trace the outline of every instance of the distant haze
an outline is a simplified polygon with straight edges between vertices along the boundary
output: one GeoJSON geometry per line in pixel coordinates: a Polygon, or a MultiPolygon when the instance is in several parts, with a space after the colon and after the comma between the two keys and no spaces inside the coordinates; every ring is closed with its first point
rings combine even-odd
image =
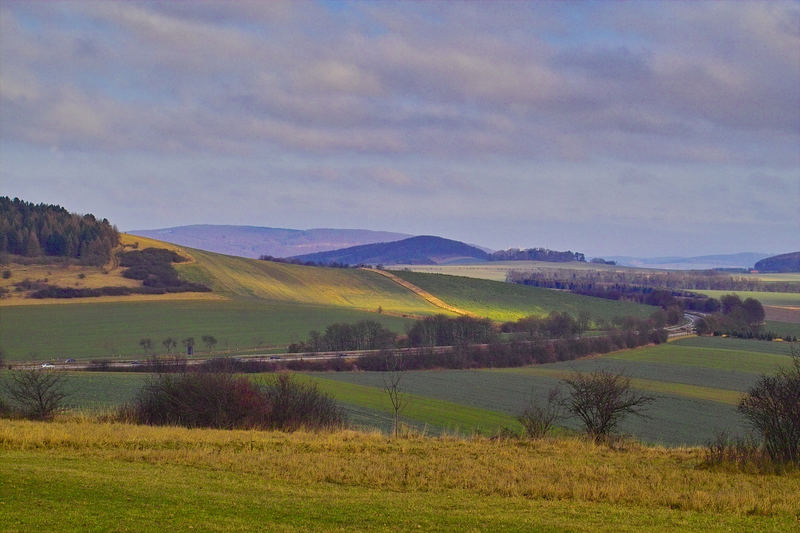
{"type": "Polygon", "coordinates": [[[367,228],[411,235],[435,235],[497,249],[541,247],[582,252],[590,256],[698,256],[760,250],[778,253],[800,250],[800,3],[796,1],[499,2],[94,1],[38,2],[0,1],[0,181],[4,194],[108,218],[122,229],[213,224],[300,228],[367,228]]]}
{"type": "Polygon", "coordinates": [[[333,229],[323,228],[303,230],[246,226],[212,225],[193,225],[188,226],[150,230],[134,230],[129,232],[135,235],[157,239],[189,247],[236,256],[255,258],[265,255],[276,257],[286,257],[345,248],[357,245],[395,241],[410,237],[405,234],[354,229],[333,229]]]}
{"type": "Polygon", "coordinates": [[[690,269],[697,270],[719,268],[751,268],[760,260],[775,254],[765,253],[742,252],[735,254],[713,255],[693,257],[653,257],[649,258],[618,256],[610,256],[605,259],[615,260],[619,265],[652,268],[675,269],[690,269]]]}

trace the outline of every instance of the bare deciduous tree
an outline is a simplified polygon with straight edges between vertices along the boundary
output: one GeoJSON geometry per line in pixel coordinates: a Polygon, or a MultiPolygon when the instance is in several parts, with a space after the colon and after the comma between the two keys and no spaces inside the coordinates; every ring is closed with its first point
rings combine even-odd
{"type": "Polygon", "coordinates": [[[151,338],[142,338],[138,343],[143,350],[145,354],[149,354],[151,351],[153,346],[153,342],[151,338]]]}
{"type": "Polygon", "coordinates": [[[800,345],[792,344],[793,366],[782,369],[774,376],[762,375],[739,403],[738,409],[748,420],[750,424],[762,437],[765,450],[773,461],[800,463],[800,345]]]}
{"type": "Polygon", "coordinates": [[[177,342],[174,338],[170,337],[168,337],[162,341],[162,345],[166,348],[167,353],[172,353],[172,350],[177,347],[177,342]]]}
{"type": "Polygon", "coordinates": [[[202,338],[203,343],[205,344],[208,350],[208,351],[212,351],[214,347],[217,343],[218,342],[216,338],[214,336],[210,335],[203,335],[202,338]]]}
{"type": "Polygon", "coordinates": [[[386,367],[386,372],[383,376],[384,389],[389,396],[393,410],[393,432],[395,437],[399,437],[400,423],[400,414],[407,404],[407,396],[402,389],[402,382],[404,367],[404,359],[402,354],[398,353],[387,352],[385,355],[386,367]]]}
{"type": "Polygon", "coordinates": [[[33,370],[12,371],[10,380],[7,385],[7,391],[12,400],[17,404],[26,417],[42,420],[50,419],[63,408],[63,401],[66,397],[63,387],[63,376],[50,371],[33,370]]]}
{"type": "Polygon", "coordinates": [[[630,379],[623,375],[605,370],[598,370],[588,374],[577,372],[574,376],[561,380],[568,386],[568,395],[565,401],[566,410],[580,419],[584,425],[587,433],[597,442],[603,441],[616,430],[618,423],[627,415],[645,416],[643,412],[644,407],[656,398],[636,392],[631,388],[630,379]]]}

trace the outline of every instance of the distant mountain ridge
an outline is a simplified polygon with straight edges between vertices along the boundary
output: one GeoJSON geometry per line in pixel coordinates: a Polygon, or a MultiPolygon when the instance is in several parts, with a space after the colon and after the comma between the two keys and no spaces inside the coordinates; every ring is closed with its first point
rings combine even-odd
{"type": "Polygon", "coordinates": [[[760,272],[777,272],[781,273],[794,272],[800,272],[800,251],[778,255],[766,258],[759,261],[755,264],[754,268],[760,272]]]}
{"type": "Polygon", "coordinates": [[[476,247],[457,241],[435,236],[417,236],[397,241],[362,245],[342,249],[310,254],[298,255],[291,258],[300,261],[324,264],[337,263],[353,265],[362,264],[383,265],[398,264],[450,264],[462,262],[488,261],[490,257],[488,253],[476,247]]]}
{"type": "Polygon", "coordinates": [[[189,225],[166,228],[128,231],[129,234],[161,240],[179,245],[229,255],[252,258],[257,258],[263,255],[282,257],[340,249],[357,245],[396,241],[411,237],[407,234],[359,229],[343,229],[319,228],[304,230],[251,226],[223,225],[189,225]]]}

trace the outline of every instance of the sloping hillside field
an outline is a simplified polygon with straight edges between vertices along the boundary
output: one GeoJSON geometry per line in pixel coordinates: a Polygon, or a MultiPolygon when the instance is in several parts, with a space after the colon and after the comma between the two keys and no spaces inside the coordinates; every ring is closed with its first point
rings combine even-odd
{"type": "MultiPolygon", "coordinates": [[[[161,342],[169,336],[179,341],[187,337],[213,336],[219,341],[214,349],[230,353],[249,349],[279,347],[305,338],[311,329],[322,330],[331,323],[375,319],[399,334],[413,318],[437,313],[454,314],[451,307],[436,306],[412,290],[380,274],[366,270],[311,267],[233,257],[176,246],[126,234],[122,242],[127,245],[167,247],[190,260],[174,265],[184,279],[210,286],[214,292],[35,300],[19,298],[0,299],[0,346],[11,361],[106,358],[144,356],[138,340],[150,337],[157,352],[164,351],[161,342]]],[[[608,317],[625,314],[648,315],[651,308],[525,287],[457,278],[447,280],[417,274],[421,287],[447,304],[498,321],[557,310],[576,314],[585,307],[594,315],[608,317]]],[[[57,276],[59,266],[13,267],[12,281],[27,275],[68,279],[71,283],[97,286],[130,283],[113,264],[106,269],[94,268],[82,279],[74,266],[57,276]]]]}
{"type": "Polygon", "coordinates": [[[569,313],[576,317],[582,311],[587,311],[594,317],[609,320],[617,316],[630,315],[644,318],[657,309],[654,307],[577,295],[562,291],[556,291],[496,281],[458,276],[454,275],[434,274],[393,270],[393,274],[420,287],[456,307],[499,321],[515,320],[530,315],[544,316],[555,310],[569,313]]]}

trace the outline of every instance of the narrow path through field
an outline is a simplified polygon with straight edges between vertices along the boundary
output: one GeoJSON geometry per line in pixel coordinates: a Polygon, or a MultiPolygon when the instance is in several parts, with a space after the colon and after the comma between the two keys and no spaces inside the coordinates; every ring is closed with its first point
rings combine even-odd
{"type": "Polygon", "coordinates": [[[435,306],[460,315],[477,316],[472,313],[448,304],[439,298],[426,291],[420,287],[412,283],[402,279],[388,271],[369,268],[362,268],[362,269],[382,275],[390,279],[396,283],[413,292],[435,306]]]}

